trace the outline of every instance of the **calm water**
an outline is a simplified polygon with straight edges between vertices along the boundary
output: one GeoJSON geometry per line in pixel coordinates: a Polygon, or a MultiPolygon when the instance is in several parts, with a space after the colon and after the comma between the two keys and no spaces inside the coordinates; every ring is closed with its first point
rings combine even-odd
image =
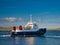
{"type": "Polygon", "coordinates": [[[39,36],[33,37],[13,37],[5,36],[12,33],[9,31],[3,31],[5,32],[1,31],[0,32],[0,45],[60,45],[60,31],[47,31],[44,37],[37,37],[39,36]]]}

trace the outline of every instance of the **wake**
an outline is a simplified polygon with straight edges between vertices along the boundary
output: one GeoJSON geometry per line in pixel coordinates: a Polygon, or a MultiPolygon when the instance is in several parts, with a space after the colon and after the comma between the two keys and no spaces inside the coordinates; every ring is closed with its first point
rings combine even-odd
{"type": "Polygon", "coordinates": [[[60,36],[44,36],[47,38],[60,38],[60,36]]]}
{"type": "MultiPolygon", "coordinates": [[[[46,38],[60,38],[60,36],[43,36],[46,38]]],[[[0,35],[0,37],[11,37],[11,35],[0,35]]],[[[40,36],[35,36],[38,37],[42,37],[40,36]]],[[[34,36],[33,35],[33,37],[34,37],[34,36]]]]}
{"type": "Polygon", "coordinates": [[[0,35],[0,37],[11,37],[11,35],[0,35]]]}

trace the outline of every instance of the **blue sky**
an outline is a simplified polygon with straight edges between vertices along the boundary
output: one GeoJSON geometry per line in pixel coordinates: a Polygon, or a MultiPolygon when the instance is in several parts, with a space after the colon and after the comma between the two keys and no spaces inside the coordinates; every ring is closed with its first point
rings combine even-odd
{"type": "Polygon", "coordinates": [[[32,14],[33,20],[34,21],[36,21],[39,27],[53,28],[60,28],[60,0],[0,0],[0,26],[11,26],[15,25],[16,26],[23,25],[23,26],[27,23],[29,19],[29,15],[32,14]],[[39,20],[40,20],[40,21],[39,22],[39,20]]]}

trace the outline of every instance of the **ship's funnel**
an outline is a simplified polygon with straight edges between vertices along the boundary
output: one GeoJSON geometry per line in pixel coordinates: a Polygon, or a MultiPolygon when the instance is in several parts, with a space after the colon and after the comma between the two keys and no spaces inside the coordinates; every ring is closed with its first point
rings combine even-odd
{"type": "Polygon", "coordinates": [[[15,31],[16,29],[16,27],[14,25],[12,30],[15,31]]]}
{"type": "Polygon", "coordinates": [[[22,26],[19,26],[19,30],[22,30],[23,29],[22,26]]]}

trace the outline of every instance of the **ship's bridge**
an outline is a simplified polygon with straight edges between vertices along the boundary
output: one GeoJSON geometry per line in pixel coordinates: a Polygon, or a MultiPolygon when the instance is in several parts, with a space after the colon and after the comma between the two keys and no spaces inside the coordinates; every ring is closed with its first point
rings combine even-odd
{"type": "Polygon", "coordinates": [[[25,25],[25,29],[30,29],[31,30],[32,29],[36,29],[34,30],[38,29],[38,28],[37,24],[32,22],[28,22],[26,26],[25,25]]]}

